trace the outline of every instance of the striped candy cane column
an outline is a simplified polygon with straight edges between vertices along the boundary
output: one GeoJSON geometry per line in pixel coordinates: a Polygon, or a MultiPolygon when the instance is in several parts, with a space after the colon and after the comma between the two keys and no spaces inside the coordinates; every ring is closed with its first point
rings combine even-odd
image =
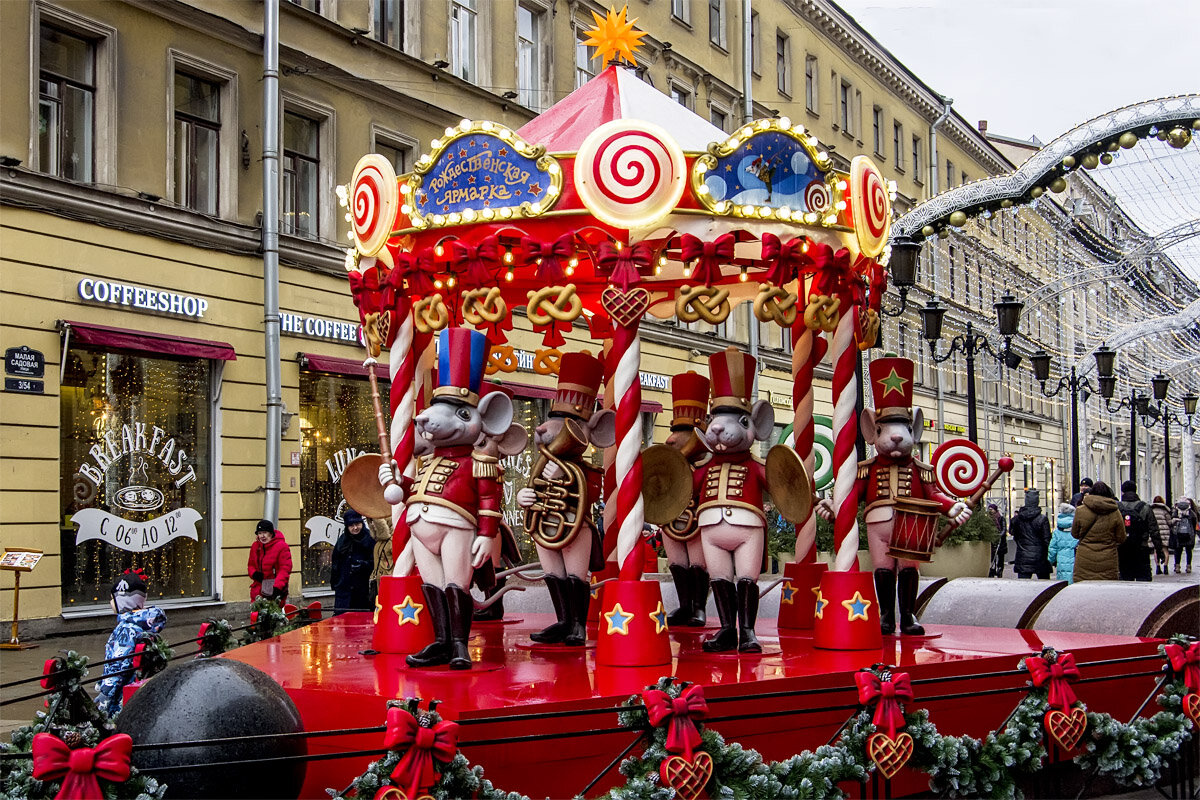
{"type": "MultiPolygon", "coordinates": [[[[603,545],[605,559],[611,558],[616,548],[617,534],[618,528],[614,525],[617,506],[615,493],[617,485],[616,476],[616,458],[617,446],[604,449],[602,459],[603,471],[602,495],[604,499],[603,520],[605,535],[603,545]]],[[[615,410],[614,371],[613,339],[605,339],[603,347],[602,356],[605,372],[602,408],[615,410]]]]}
{"type": "MultiPolygon", "coordinates": [[[[391,413],[390,436],[393,447],[393,456],[401,475],[415,478],[415,461],[413,457],[415,436],[413,421],[415,413],[416,383],[415,379],[417,355],[414,348],[414,326],[410,303],[401,300],[397,308],[397,316],[400,322],[400,329],[389,351],[390,389],[390,407],[391,413]]],[[[404,504],[392,506],[392,521],[394,529],[392,541],[393,559],[397,559],[409,539],[409,531],[404,516],[404,504]]]]}
{"type": "Polygon", "coordinates": [[[857,424],[856,404],[858,395],[854,385],[857,349],[855,343],[859,306],[853,305],[842,314],[834,334],[831,357],[834,367],[832,389],[834,400],[833,426],[835,435],[834,456],[835,476],[833,506],[835,511],[834,534],[835,559],[833,568],[838,571],[857,570],[857,557],[858,547],[856,474],[857,470],[856,450],[857,424]]]}
{"type": "Polygon", "coordinates": [[[613,521],[617,531],[617,560],[621,566],[640,541],[644,520],[642,485],[643,481],[641,452],[643,440],[641,410],[639,321],[635,319],[629,326],[615,325],[611,358],[615,359],[612,379],[616,408],[616,430],[617,440],[614,464],[616,486],[615,509],[613,521]]]}
{"type": "MultiPolygon", "coordinates": [[[[815,433],[813,377],[816,365],[820,363],[828,344],[816,331],[805,326],[802,318],[798,317],[792,328],[792,361],[794,417],[793,422],[794,446],[801,458],[810,477],[815,474],[816,458],[814,447],[815,433]]],[[[797,528],[797,537],[795,549],[795,562],[806,563],[815,561],[816,555],[814,546],[816,531],[816,519],[814,511],[810,511],[809,515],[797,528]]]]}

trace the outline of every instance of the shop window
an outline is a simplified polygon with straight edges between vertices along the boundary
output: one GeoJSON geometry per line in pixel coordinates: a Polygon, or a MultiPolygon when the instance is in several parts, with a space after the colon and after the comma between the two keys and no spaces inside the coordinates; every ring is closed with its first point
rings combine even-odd
{"type": "Polygon", "coordinates": [[[84,182],[93,182],[95,157],[96,49],[94,42],[53,26],[42,24],[38,46],[39,72],[38,127],[38,165],[42,172],[59,177],[84,182]]]}
{"type": "Polygon", "coordinates": [[[111,583],[124,570],[134,566],[147,572],[152,601],[214,596],[211,497],[213,387],[211,363],[205,359],[157,357],[76,346],[69,348],[63,369],[60,395],[62,536],[61,547],[62,600],[64,609],[107,608],[111,583]]]}
{"type": "Polygon", "coordinates": [[[175,168],[174,174],[175,202],[180,205],[205,214],[214,215],[218,213],[221,117],[221,88],[218,83],[176,71],[174,84],[175,168]]]}

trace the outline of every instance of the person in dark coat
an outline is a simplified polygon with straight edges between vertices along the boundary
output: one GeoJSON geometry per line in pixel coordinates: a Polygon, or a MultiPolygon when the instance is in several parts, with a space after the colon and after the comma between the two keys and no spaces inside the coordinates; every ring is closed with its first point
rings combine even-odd
{"type": "Polygon", "coordinates": [[[1197,524],[1200,517],[1195,503],[1189,498],[1180,498],[1175,505],[1169,542],[1171,551],[1175,558],[1174,573],[1181,574],[1181,563],[1186,555],[1186,573],[1192,573],[1192,555],[1197,533],[1197,524]]]}
{"type": "Polygon", "coordinates": [[[1126,540],[1118,547],[1118,553],[1120,580],[1147,582],[1152,581],[1152,573],[1150,561],[1151,548],[1151,530],[1157,528],[1150,505],[1138,498],[1135,484],[1131,481],[1125,481],[1121,487],[1122,492],[1119,507],[1126,529],[1126,540]]]}
{"type": "Polygon", "coordinates": [[[289,588],[288,584],[292,566],[290,549],[282,533],[268,520],[262,520],[256,525],[255,540],[250,549],[247,572],[252,581],[250,596],[252,602],[260,596],[265,596],[278,602],[281,606],[286,603],[289,588]]]}
{"type": "Polygon", "coordinates": [[[1092,479],[1086,477],[1080,480],[1079,491],[1072,496],[1070,503],[1073,507],[1078,507],[1081,503],[1083,499],[1092,489],[1094,485],[1092,479]]]}
{"type": "Polygon", "coordinates": [[[1167,548],[1171,531],[1172,510],[1162,496],[1156,496],[1151,506],[1153,517],[1157,527],[1151,530],[1151,538],[1155,553],[1155,575],[1168,574],[1170,552],[1167,548]]]}
{"type": "Polygon", "coordinates": [[[1096,483],[1077,509],[1072,527],[1072,536],[1078,540],[1073,578],[1074,582],[1093,580],[1116,580],[1118,576],[1118,546],[1126,539],[1126,531],[1122,515],[1112,491],[1103,481],[1096,483]]]}
{"type": "Polygon", "coordinates": [[[1040,494],[1035,488],[1025,492],[1025,504],[1012,519],[1009,526],[1016,552],[1014,562],[1014,570],[1018,578],[1029,579],[1035,575],[1041,579],[1048,579],[1050,575],[1050,565],[1048,559],[1048,550],[1051,539],[1051,532],[1048,519],[1042,512],[1039,504],[1040,494]]]}
{"type": "Polygon", "coordinates": [[[367,530],[362,516],[350,508],[343,513],[344,529],[335,543],[332,556],[331,587],[334,591],[335,615],[352,610],[370,610],[370,582],[375,563],[375,541],[367,530]]]}
{"type": "Polygon", "coordinates": [[[991,546],[991,560],[989,570],[989,577],[1003,577],[1005,558],[1007,551],[1007,525],[996,503],[990,503],[987,507],[987,513],[997,528],[998,538],[991,546]]]}

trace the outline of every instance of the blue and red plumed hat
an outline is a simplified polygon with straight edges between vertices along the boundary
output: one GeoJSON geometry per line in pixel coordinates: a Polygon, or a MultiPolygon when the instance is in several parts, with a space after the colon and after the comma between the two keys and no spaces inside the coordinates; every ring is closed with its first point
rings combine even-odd
{"type": "Polygon", "coordinates": [[[478,406],[483,377],[490,350],[490,346],[485,335],[472,329],[453,327],[442,330],[439,334],[437,379],[432,394],[432,400],[452,400],[473,406],[478,406]]]}

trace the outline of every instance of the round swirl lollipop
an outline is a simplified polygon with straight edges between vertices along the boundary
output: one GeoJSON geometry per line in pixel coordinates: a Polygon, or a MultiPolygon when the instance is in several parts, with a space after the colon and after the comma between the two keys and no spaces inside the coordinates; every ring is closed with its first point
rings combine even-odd
{"type": "Polygon", "coordinates": [[[666,131],[654,124],[629,120],[614,120],[597,128],[582,143],[575,159],[574,180],[575,187],[584,204],[595,217],[611,225],[629,228],[652,226],[673,210],[685,189],[686,165],[682,150],[666,131]]]}
{"type": "Polygon", "coordinates": [[[357,248],[364,256],[375,256],[384,248],[396,218],[396,212],[399,205],[399,191],[396,177],[392,164],[384,156],[377,154],[367,154],[361,158],[355,168],[350,186],[350,195],[349,199],[351,222],[357,248]]]}
{"type": "Polygon", "coordinates": [[[951,439],[946,441],[934,451],[932,460],[936,482],[942,490],[953,497],[962,498],[968,497],[983,485],[988,476],[988,461],[986,453],[978,444],[966,439],[951,439]]]}
{"type": "Polygon", "coordinates": [[[813,180],[807,186],[804,193],[805,206],[808,211],[824,214],[832,206],[831,194],[828,186],[821,180],[813,180]]]}
{"type": "Polygon", "coordinates": [[[855,232],[862,254],[870,258],[878,256],[886,246],[890,230],[891,216],[891,206],[887,185],[872,160],[865,156],[857,156],[851,161],[850,202],[855,232]]]}
{"type": "Polygon", "coordinates": [[[823,490],[832,485],[834,479],[833,462],[834,439],[831,418],[820,415],[814,415],[815,424],[814,443],[815,464],[813,481],[814,489],[823,490]]]}

